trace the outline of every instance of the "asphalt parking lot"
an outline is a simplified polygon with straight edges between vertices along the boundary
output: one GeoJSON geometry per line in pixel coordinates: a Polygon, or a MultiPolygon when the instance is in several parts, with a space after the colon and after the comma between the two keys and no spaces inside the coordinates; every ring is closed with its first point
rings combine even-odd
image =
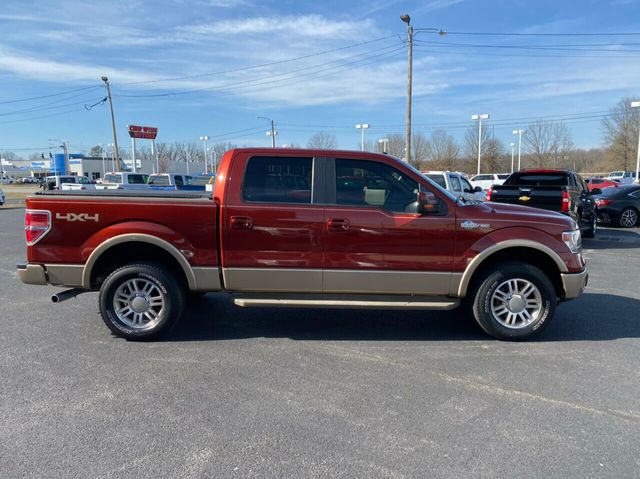
{"type": "Polygon", "coordinates": [[[640,476],[640,230],[601,229],[596,239],[583,241],[590,269],[590,283],[583,297],[560,306],[554,322],[536,341],[510,344],[490,339],[458,312],[409,312],[255,309],[236,308],[224,294],[210,294],[190,305],[182,325],[165,341],[149,343],[128,342],[112,336],[98,316],[96,292],[54,306],[48,298],[61,288],[25,286],[16,279],[15,264],[24,261],[23,208],[0,208],[0,469],[2,478],[33,477],[240,477],[406,478],[473,477],[594,477],[629,478],[640,476]]]}

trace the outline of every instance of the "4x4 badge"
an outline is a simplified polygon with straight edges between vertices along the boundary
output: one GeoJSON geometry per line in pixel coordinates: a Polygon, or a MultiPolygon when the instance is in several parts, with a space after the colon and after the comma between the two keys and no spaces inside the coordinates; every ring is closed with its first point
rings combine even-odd
{"type": "Polygon", "coordinates": [[[482,224],[476,223],[473,221],[468,220],[461,223],[461,228],[469,230],[467,229],[485,228],[489,228],[491,224],[482,224]]]}
{"type": "Polygon", "coordinates": [[[90,215],[87,213],[68,213],[66,214],[56,213],[56,219],[61,220],[72,222],[77,222],[77,221],[81,222],[92,221],[99,222],[99,214],[90,215]]]}

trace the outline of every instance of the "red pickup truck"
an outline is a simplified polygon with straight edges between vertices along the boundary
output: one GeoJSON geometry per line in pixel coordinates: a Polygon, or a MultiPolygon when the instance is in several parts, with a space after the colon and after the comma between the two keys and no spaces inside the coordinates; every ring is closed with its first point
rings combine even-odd
{"type": "Polygon", "coordinates": [[[553,317],[558,302],[580,296],[587,282],[587,269],[581,253],[581,234],[574,220],[564,215],[521,206],[467,201],[456,197],[396,158],[367,152],[278,149],[237,149],[226,152],[221,161],[212,195],[187,192],[120,191],[44,192],[28,197],[25,218],[28,263],[16,266],[20,279],[26,284],[70,286],[74,288],[52,296],[55,303],[87,291],[99,291],[99,308],[104,322],[116,335],[130,339],[151,338],[168,331],[177,322],[188,298],[205,292],[227,291],[239,306],[339,308],[451,309],[462,305],[488,334],[500,339],[526,339],[543,329],[553,317]]]}

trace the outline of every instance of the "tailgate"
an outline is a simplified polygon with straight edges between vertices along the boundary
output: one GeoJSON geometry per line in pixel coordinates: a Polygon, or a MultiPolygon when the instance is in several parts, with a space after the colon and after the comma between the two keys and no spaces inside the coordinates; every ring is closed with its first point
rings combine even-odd
{"type": "Polygon", "coordinates": [[[510,185],[508,186],[501,185],[492,187],[493,192],[491,200],[496,202],[528,206],[553,211],[561,211],[563,187],[553,186],[510,185]]]}

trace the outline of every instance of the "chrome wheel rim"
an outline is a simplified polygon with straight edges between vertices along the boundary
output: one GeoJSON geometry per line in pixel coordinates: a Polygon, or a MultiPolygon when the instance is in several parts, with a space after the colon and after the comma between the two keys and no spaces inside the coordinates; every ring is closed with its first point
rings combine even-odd
{"type": "Polygon", "coordinates": [[[530,325],[539,319],[543,311],[541,294],[538,288],[528,280],[519,278],[514,278],[503,282],[495,289],[491,296],[490,303],[490,308],[493,316],[502,326],[513,329],[520,329],[530,325]]]}
{"type": "Polygon", "coordinates": [[[625,227],[634,227],[637,221],[637,213],[633,210],[629,209],[624,211],[623,210],[621,217],[621,224],[625,227]]]}
{"type": "Polygon", "coordinates": [[[145,330],[153,328],[160,321],[165,303],[165,295],[154,282],[146,279],[138,278],[134,278],[122,283],[115,292],[113,300],[113,305],[114,311],[119,321],[130,328],[138,330],[145,330]]]}

